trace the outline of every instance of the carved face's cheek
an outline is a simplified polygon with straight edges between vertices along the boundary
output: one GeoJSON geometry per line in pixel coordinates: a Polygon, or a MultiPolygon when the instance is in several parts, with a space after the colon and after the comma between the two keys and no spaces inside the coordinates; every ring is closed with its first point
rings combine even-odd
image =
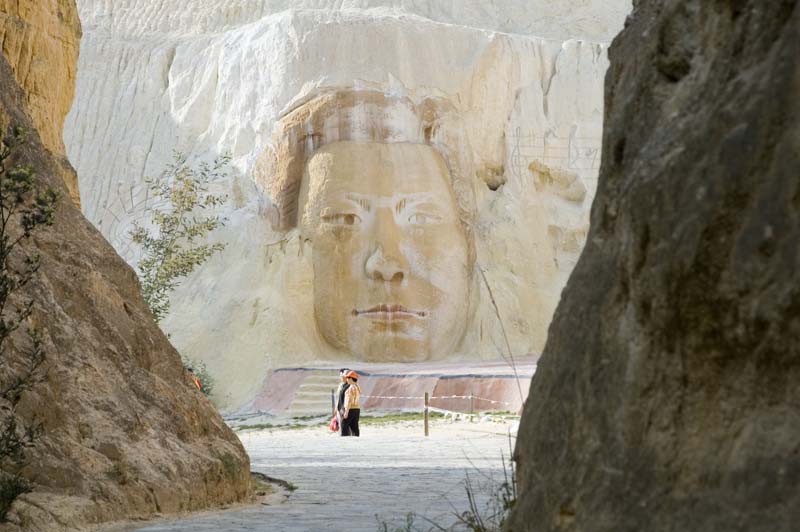
{"type": "Polygon", "coordinates": [[[423,295],[429,295],[434,301],[452,301],[455,305],[459,298],[463,298],[463,288],[465,284],[466,272],[466,250],[457,237],[459,233],[453,234],[446,231],[439,231],[435,233],[426,235],[422,240],[415,238],[404,243],[404,252],[409,258],[412,279],[418,280],[418,284],[423,290],[423,295]]]}
{"type": "Polygon", "coordinates": [[[437,272],[446,271],[452,269],[452,274],[462,276],[463,269],[452,268],[453,262],[463,264],[466,259],[466,250],[461,227],[455,224],[443,224],[438,226],[420,227],[412,227],[407,230],[407,236],[404,242],[406,253],[415,257],[415,261],[424,271],[437,272]]]}

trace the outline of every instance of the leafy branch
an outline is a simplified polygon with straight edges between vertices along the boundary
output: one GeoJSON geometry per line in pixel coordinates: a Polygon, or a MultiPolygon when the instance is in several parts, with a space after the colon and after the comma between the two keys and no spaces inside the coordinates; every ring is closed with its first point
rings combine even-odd
{"type": "MultiPolygon", "coordinates": [[[[213,164],[201,163],[196,170],[190,166],[185,155],[175,151],[172,161],[158,178],[145,180],[149,189],[156,200],[149,226],[135,224],[131,234],[133,242],[141,246],[142,256],[137,266],[144,298],[158,324],[167,314],[170,307],[170,295],[188,275],[226,247],[221,243],[208,244],[208,235],[225,224],[226,220],[212,213],[226,202],[226,196],[210,193],[210,184],[228,178],[225,169],[230,161],[230,156],[226,155],[216,159],[213,164]]],[[[191,369],[201,382],[203,394],[210,395],[214,382],[204,363],[184,358],[184,366],[191,369]]]]}
{"type": "Polygon", "coordinates": [[[146,180],[149,190],[157,200],[149,228],[137,223],[131,233],[133,242],[141,246],[143,255],[137,266],[144,297],[157,322],[161,321],[169,311],[170,305],[169,297],[182,280],[211,257],[225,248],[223,243],[208,244],[207,238],[210,233],[224,225],[225,219],[213,214],[207,214],[226,202],[226,196],[209,192],[209,184],[226,177],[225,169],[231,158],[226,155],[215,160],[213,164],[203,163],[195,170],[187,162],[186,156],[176,152],[173,156],[173,160],[159,177],[146,180]]]}

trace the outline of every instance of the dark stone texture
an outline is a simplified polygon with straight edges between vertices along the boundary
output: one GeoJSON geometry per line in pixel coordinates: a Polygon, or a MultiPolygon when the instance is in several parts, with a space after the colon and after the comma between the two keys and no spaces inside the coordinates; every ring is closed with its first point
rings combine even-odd
{"type": "Polygon", "coordinates": [[[524,413],[516,451],[521,489],[510,530],[653,531],[788,531],[800,528],[800,3],[796,0],[641,0],[611,48],[611,66],[607,76],[603,163],[587,244],[558,307],[524,413]]]}

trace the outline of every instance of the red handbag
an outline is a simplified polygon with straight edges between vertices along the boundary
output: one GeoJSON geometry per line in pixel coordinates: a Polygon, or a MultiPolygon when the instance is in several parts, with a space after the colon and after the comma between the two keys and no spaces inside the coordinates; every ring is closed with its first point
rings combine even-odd
{"type": "Polygon", "coordinates": [[[339,423],[337,418],[338,417],[334,415],[330,423],[329,428],[331,432],[338,432],[339,428],[339,423]]]}

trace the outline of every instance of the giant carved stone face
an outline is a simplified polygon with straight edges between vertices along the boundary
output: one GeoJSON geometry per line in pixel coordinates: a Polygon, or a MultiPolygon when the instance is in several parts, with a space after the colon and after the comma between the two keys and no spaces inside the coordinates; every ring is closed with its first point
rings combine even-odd
{"type": "Polygon", "coordinates": [[[314,307],[317,326],[327,342],[366,361],[413,361],[443,358],[451,354],[462,338],[467,323],[470,271],[468,245],[444,160],[434,148],[421,144],[341,141],[326,145],[316,151],[307,163],[300,193],[301,230],[313,244],[314,307]]]}

